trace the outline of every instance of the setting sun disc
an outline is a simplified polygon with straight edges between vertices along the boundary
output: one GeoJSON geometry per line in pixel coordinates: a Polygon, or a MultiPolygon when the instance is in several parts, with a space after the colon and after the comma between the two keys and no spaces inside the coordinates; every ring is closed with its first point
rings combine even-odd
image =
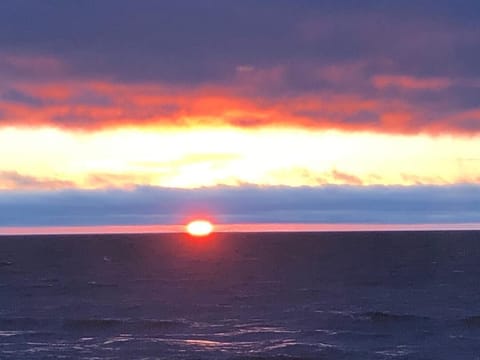
{"type": "Polygon", "coordinates": [[[209,221],[203,220],[196,220],[191,222],[186,226],[186,230],[190,235],[195,236],[205,236],[210,234],[213,230],[213,226],[209,221]]]}

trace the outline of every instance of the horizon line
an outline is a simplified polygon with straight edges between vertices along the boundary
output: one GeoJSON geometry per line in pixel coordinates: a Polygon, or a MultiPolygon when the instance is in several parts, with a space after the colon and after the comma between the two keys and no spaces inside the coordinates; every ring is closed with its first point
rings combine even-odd
{"type": "MultiPolygon", "coordinates": [[[[385,224],[325,223],[244,223],[242,224],[214,224],[214,233],[243,232],[357,232],[380,231],[447,231],[480,230],[480,223],[459,223],[437,224],[433,223],[417,224],[385,224]]],[[[137,234],[160,233],[186,233],[185,224],[171,224],[167,225],[105,225],[81,226],[0,226],[0,236],[17,235],[60,235],[95,234],[137,234]]]]}

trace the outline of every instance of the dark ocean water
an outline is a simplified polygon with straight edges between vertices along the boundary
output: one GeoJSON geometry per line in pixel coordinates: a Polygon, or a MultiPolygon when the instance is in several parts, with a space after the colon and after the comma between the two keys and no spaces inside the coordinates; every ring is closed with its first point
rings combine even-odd
{"type": "Polygon", "coordinates": [[[299,359],[480,359],[480,232],[377,232],[373,233],[283,233],[217,234],[205,239],[194,239],[182,234],[0,237],[0,359],[299,359]]]}

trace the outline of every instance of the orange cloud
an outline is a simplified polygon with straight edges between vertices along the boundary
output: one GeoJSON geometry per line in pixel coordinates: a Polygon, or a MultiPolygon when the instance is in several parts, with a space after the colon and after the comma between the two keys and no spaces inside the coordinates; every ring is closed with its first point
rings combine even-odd
{"type": "MultiPolygon", "coordinates": [[[[257,95],[233,86],[199,86],[186,89],[176,86],[145,84],[126,84],[104,81],[73,81],[17,82],[14,87],[8,84],[3,86],[5,96],[0,101],[0,115],[3,126],[50,126],[74,130],[90,131],[122,127],[215,127],[224,126],[244,128],[275,127],[301,127],[350,131],[363,131],[410,134],[422,132],[436,134],[440,132],[475,133],[480,129],[480,124],[476,111],[452,113],[448,118],[439,118],[422,106],[402,99],[379,97],[349,93],[334,93],[326,91],[315,91],[294,93],[288,96],[257,95]]],[[[408,88],[434,88],[448,85],[441,79],[420,80],[406,77],[381,77],[376,80],[378,86],[388,86],[393,83],[408,88]]],[[[239,71],[248,73],[256,70],[242,67],[239,71]]]]}
{"type": "Polygon", "coordinates": [[[373,85],[377,88],[381,89],[390,88],[397,88],[409,90],[441,90],[447,88],[453,84],[452,80],[445,78],[436,77],[430,78],[421,78],[412,76],[396,75],[377,75],[372,78],[373,85]]]}
{"type": "Polygon", "coordinates": [[[337,182],[345,184],[354,185],[362,185],[363,181],[358,177],[347,173],[335,170],[332,171],[332,176],[337,182]]]}
{"type": "Polygon", "coordinates": [[[73,182],[69,181],[52,178],[34,177],[35,176],[24,175],[14,171],[0,171],[0,189],[11,189],[34,190],[48,190],[59,189],[72,188],[76,185],[73,182]]]}
{"type": "Polygon", "coordinates": [[[38,75],[43,75],[48,74],[50,75],[63,73],[66,67],[65,64],[55,57],[51,56],[31,55],[29,56],[19,55],[11,53],[0,53],[0,67],[6,68],[12,71],[38,75]]]}
{"type": "Polygon", "coordinates": [[[147,174],[123,174],[101,173],[94,173],[96,174],[91,174],[87,177],[85,185],[89,188],[106,188],[110,187],[121,188],[133,188],[139,185],[152,185],[152,176],[147,174]]]}
{"type": "Polygon", "coordinates": [[[328,119],[335,116],[351,115],[360,111],[375,111],[376,101],[360,99],[353,96],[324,96],[320,94],[288,98],[283,101],[267,98],[250,98],[237,93],[228,88],[216,87],[207,87],[190,90],[171,89],[159,86],[125,85],[105,82],[103,83],[69,83],[41,85],[27,85],[17,86],[25,98],[32,98],[42,105],[33,106],[27,101],[3,101],[0,105],[5,119],[4,124],[15,125],[47,125],[75,129],[90,130],[122,126],[217,126],[221,125],[245,127],[272,126],[312,126],[342,128],[343,123],[328,119]]]}

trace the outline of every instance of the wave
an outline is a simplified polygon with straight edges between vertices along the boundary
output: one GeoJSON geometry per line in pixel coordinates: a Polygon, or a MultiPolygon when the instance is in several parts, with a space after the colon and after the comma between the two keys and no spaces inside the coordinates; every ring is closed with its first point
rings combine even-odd
{"type": "Polygon", "coordinates": [[[122,325],[123,321],[121,320],[104,318],[106,319],[67,319],[63,321],[63,327],[72,330],[98,329],[102,329],[111,328],[117,326],[122,325]]]}
{"type": "Polygon", "coordinates": [[[369,312],[361,313],[359,316],[360,319],[365,320],[365,319],[374,322],[382,323],[391,322],[404,322],[423,321],[427,321],[432,319],[430,317],[424,316],[408,314],[398,314],[386,312],[375,311],[373,312],[369,312]]]}
{"type": "Polygon", "coordinates": [[[299,333],[299,330],[292,330],[285,328],[281,327],[269,326],[244,326],[240,327],[236,325],[233,330],[229,331],[219,332],[215,333],[216,336],[229,337],[240,337],[238,336],[247,337],[251,336],[255,337],[267,335],[278,334],[290,334],[299,333]]]}
{"type": "Polygon", "coordinates": [[[350,358],[351,355],[359,355],[355,352],[342,349],[334,345],[319,343],[312,344],[306,343],[288,343],[283,346],[273,348],[268,350],[278,351],[277,350],[282,351],[282,354],[268,354],[239,356],[228,358],[232,360],[298,360],[339,359],[343,359],[350,358]]]}
{"type": "Polygon", "coordinates": [[[186,325],[185,321],[179,320],[146,319],[127,319],[105,318],[87,318],[83,319],[65,319],[63,322],[63,327],[69,330],[103,330],[117,327],[126,328],[140,328],[148,330],[162,329],[166,329],[186,325]]]}
{"type": "Polygon", "coordinates": [[[88,286],[92,287],[101,288],[109,288],[118,287],[118,284],[114,283],[101,283],[94,281],[90,281],[89,283],[88,281],[88,286]]]}
{"type": "Polygon", "coordinates": [[[38,335],[43,336],[47,336],[52,334],[54,333],[48,332],[42,332],[30,330],[0,330],[0,339],[3,338],[18,336],[36,336],[38,335]]]}
{"type": "Polygon", "coordinates": [[[308,357],[302,356],[302,357],[283,355],[267,355],[263,356],[253,356],[235,357],[230,359],[233,360],[309,360],[318,359],[318,357],[308,357]]]}
{"type": "Polygon", "coordinates": [[[54,284],[44,283],[34,283],[36,284],[32,284],[28,287],[36,289],[47,288],[53,288],[54,286],[54,284]]]}
{"type": "Polygon", "coordinates": [[[0,318],[0,326],[2,330],[11,329],[29,329],[44,326],[49,323],[49,319],[43,319],[28,317],[12,317],[10,318],[0,318]]]}
{"type": "Polygon", "coordinates": [[[472,315],[474,316],[469,316],[462,319],[461,322],[466,325],[472,327],[480,327],[480,315],[472,315]]]}
{"type": "Polygon", "coordinates": [[[188,325],[182,320],[168,320],[148,319],[144,319],[146,320],[141,320],[140,324],[145,328],[150,329],[162,329],[188,325]]]}

